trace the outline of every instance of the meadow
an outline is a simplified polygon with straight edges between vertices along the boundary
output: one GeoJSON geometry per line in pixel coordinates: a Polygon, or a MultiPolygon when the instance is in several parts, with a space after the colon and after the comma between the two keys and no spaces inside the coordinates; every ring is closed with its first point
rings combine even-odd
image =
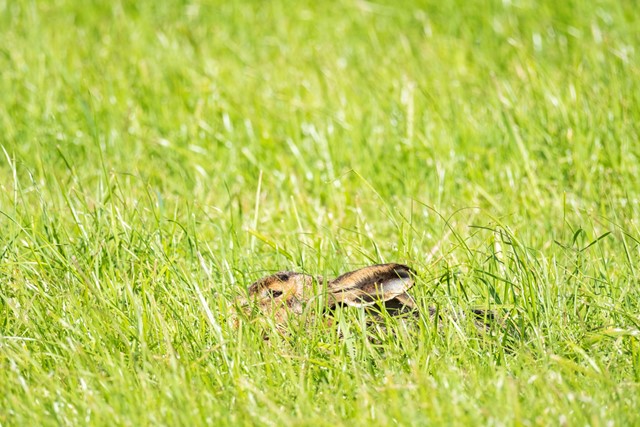
{"type": "Polygon", "coordinates": [[[141,1],[0,0],[0,426],[289,425],[329,426],[412,425],[640,425],[640,87],[640,15],[638,2],[605,0],[369,1],[141,1]],[[362,309],[340,309],[332,325],[318,321],[318,306],[279,331],[268,317],[238,316],[234,301],[257,278],[283,269],[334,277],[351,269],[382,262],[402,262],[419,272],[412,294],[424,312],[432,306],[444,313],[475,308],[492,309],[502,320],[481,333],[471,323],[446,315],[440,323],[424,315],[412,325],[385,316],[386,327],[372,330],[362,309]]]}

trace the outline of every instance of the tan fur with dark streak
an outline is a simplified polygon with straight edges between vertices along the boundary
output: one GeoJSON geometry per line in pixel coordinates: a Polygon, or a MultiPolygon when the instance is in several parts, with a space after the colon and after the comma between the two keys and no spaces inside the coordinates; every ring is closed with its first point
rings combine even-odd
{"type": "Polygon", "coordinates": [[[365,307],[380,303],[387,305],[391,313],[396,313],[414,310],[416,306],[411,297],[406,293],[414,284],[413,277],[415,273],[409,266],[392,263],[370,266],[344,274],[326,284],[323,278],[295,272],[281,272],[260,279],[248,287],[248,298],[240,301],[242,307],[246,309],[253,303],[262,312],[273,316],[276,322],[281,323],[285,321],[289,314],[302,314],[304,303],[318,296],[324,296],[327,310],[339,305],[365,307]]]}
{"type": "MultiPolygon", "coordinates": [[[[305,304],[320,298],[327,312],[331,312],[336,306],[373,307],[373,310],[369,310],[371,325],[378,324],[382,318],[379,311],[374,308],[380,303],[390,315],[402,315],[409,314],[411,318],[419,315],[416,303],[407,291],[414,285],[415,271],[406,265],[391,263],[366,267],[347,273],[327,282],[323,278],[295,272],[285,271],[261,278],[248,287],[248,298],[240,298],[238,302],[242,310],[248,313],[251,308],[257,308],[263,315],[271,316],[280,329],[291,315],[299,315],[303,313],[305,304]]],[[[428,307],[428,316],[439,324],[446,318],[464,320],[469,314],[478,331],[488,332],[493,324],[502,325],[502,321],[490,310],[473,309],[468,312],[456,311],[448,313],[441,313],[434,307],[428,307]]],[[[234,321],[237,326],[237,317],[234,321]]],[[[331,323],[331,319],[326,320],[331,323]]]]}
{"type": "Polygon", "coordinates": [[[392,263],[371,266],[344,274],[328,283],[329,298],[333,305],[342,304],[359,307],[371,305],[381,301],[393,305],[404,305],[408,307],[415,308],[413,301],[406,292],[414,285],[413,277],[415,273],[411,268],[405,265],[392,263]]]}
{"type": "Polygon", "coordinates": [[[276,321],[280,323],[285,321],[289,313],[297,314],[301,314],[303,310],[303,303],[309,300],[313,297],[314,285],[314,281],[319,285],[315,287],[321,289],[322,285],[322,278],[316,278],[306,274],[286,271],[277,273],[273,275],[262,278],[250,285],[248,289],[248,300],[242,300],[240,305],[246,308],[252,301],[262,312],[273,314],[276,321]]]}

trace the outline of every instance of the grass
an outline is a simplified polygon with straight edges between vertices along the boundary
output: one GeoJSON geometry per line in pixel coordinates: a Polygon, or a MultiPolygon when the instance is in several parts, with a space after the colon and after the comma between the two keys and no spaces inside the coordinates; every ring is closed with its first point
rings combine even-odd
{"type": "Polygon", "coordinates": [[[640,19],[635,2],[596,1],[378,2],[284,2],[131,1],[96,2],[0,0],[0,385],[0,425],[427,425],[637,425],[640,421],[640,300],[638,264],[640,257],[640,124],[640,19]],[[283,336],[251,317],[234,324],[232,300],[261,275],[286,269],[333,276],[374,262],[406,262],[420,273],[413,293],[421,306],[450,310],[489,306],[507,319],[507,325],[480,335],[470,323],[450,318],[438,326],[426,318],[409,327],[387,318],[389,334],[366,330],[362,311],[343,310],[332,328],[312,318],[292,322],[283,336]]]}

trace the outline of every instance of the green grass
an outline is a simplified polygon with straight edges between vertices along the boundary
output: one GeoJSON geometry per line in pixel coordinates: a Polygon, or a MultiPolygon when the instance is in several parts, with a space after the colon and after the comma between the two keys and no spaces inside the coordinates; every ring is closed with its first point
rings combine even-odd
{"type": "Polygon", "coordinates": [[[428,425],[637,425],[640,421],[640,227],[640,19],[637,2],[595,1],[307,2],[108,1],[98,2],[15,0],[0,3],[0,425],[428,425]],[[333,327],[310,318],[292,322],[284,336],[248,317],[235,328],[233,300],[257,277],[283,269],[333,276],[374,262],[406,262],[420,273],[413,293],[422,307],[436,306],[443,311],[489,306],[508,320],[482,335],[470,323],[447,318],[438,326],[427,318],[408,326],[388,318],[389,333],[369,338],[362,311],[344,309],[333,327]]]}

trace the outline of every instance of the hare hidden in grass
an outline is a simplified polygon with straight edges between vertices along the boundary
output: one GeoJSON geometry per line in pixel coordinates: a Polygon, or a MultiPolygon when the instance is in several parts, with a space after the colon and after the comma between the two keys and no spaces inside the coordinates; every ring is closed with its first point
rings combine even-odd
{"type": "Polygon", "coordinates": [[[359,307],[369,307],[378,304],[383,304],[390,314],[404,313],[416,310],[416,304],[407,292],[414,284],[415,272],[409,266],[393,263],[365,267],[342,275],[325,283],[323,278],[295,272],[283,271],[260,279],[249,286],[247,299],[241,299],[240,304],[245,309],[252,304],[265,314],[272,316],[277,323],[284,323],[290,314],[301,314],[305,304],[320,296],[324,296],[325,308],[331,310],[340,305],[359,307]]]}
{"type": "MultiPolygon", "coordinates": [[[[369,266],[347,273],[325,283],[324,278],[296,272],[285,271],[261,278],[248,287],[248,298],[239,298],[239,305],[246,312],[250,308],[258,308],[261,313],[271,317],[279,324],[285,323],[289,316],[303,314],[304,306],[318,298],[322,298],[325,312],[330,312],[338,306],[367,307],[373,308],[371,321],[381,320],[377,308],[383,306],[389,315],[412,314],[417,317],[419,313],[417,305],[407,291],[414,286],[415,271],[406,265],[394,263],[369,266]]],[[[493,311],[482,309],[471,309],[466,312],[457,310],[447,316],[459,320],[466,318],[469,314],[478,331],[488,331],[493,323],[502,324],[493,311]]],[[[432,320],[435,316],[438,322],[443,321],[443,313],[430,306],[427,314],[432,320]]]]}

